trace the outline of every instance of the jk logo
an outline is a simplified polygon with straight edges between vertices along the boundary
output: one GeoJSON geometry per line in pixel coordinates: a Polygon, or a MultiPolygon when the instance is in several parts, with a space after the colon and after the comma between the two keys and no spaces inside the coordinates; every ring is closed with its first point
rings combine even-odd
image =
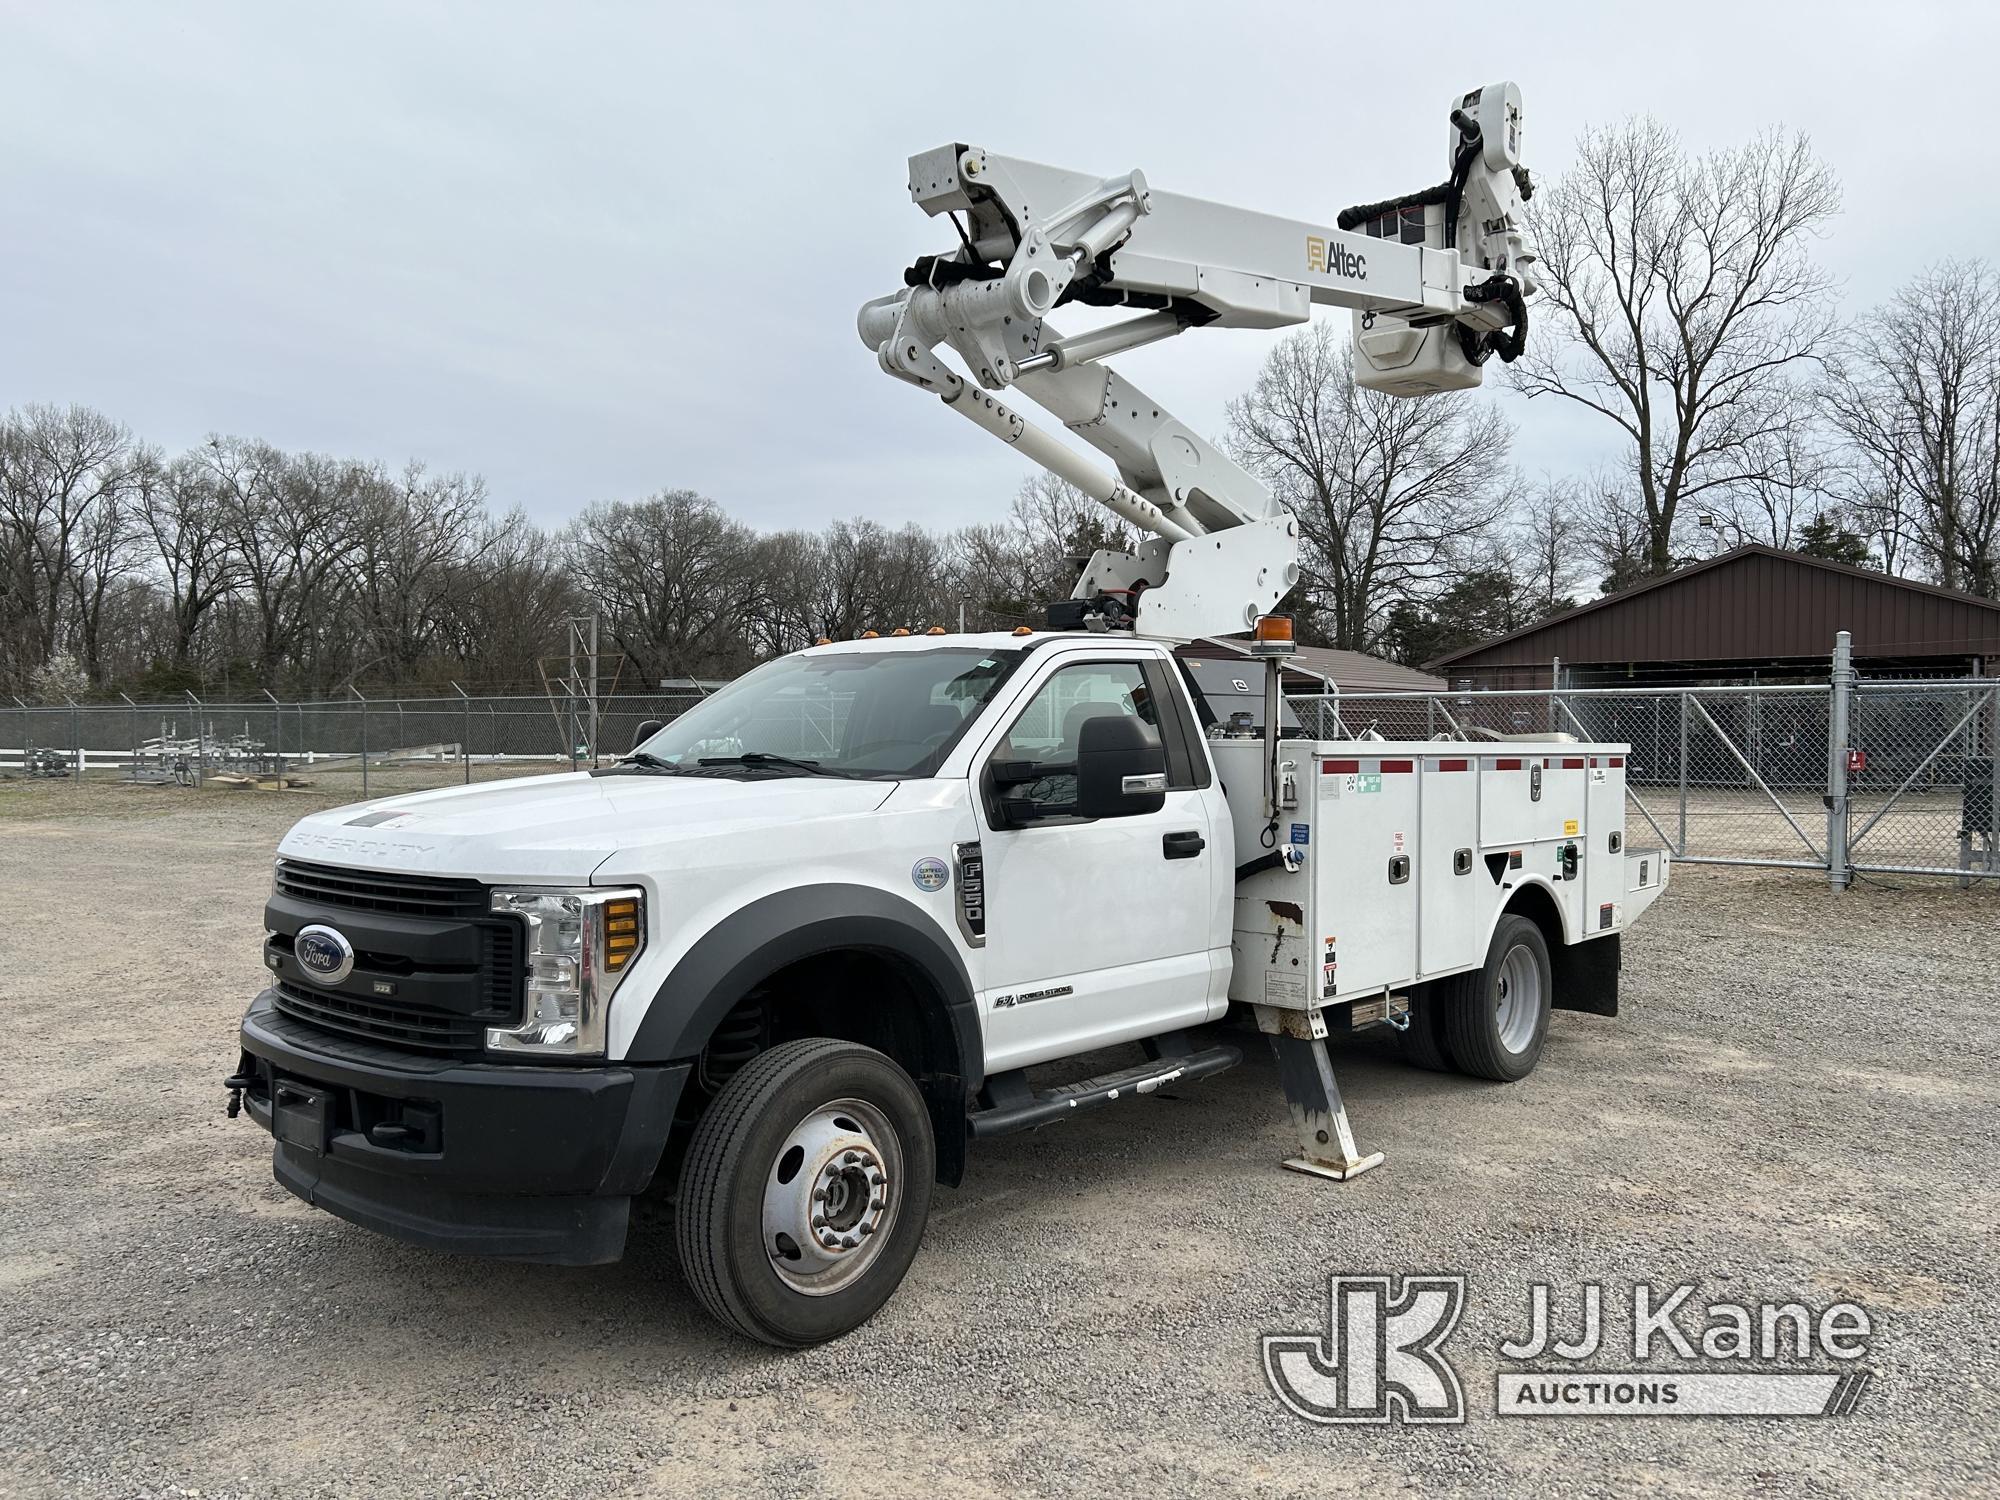
{"type": "Polygon", "coordinates": [[[1278,1399],[1301,1418],[1320,1423],[1387,1423],[1395,1417],[1406,1423],[1457,1424],[1465,1420],[1464,1394],[1455,1370],[1438,1351],[1454,1331],[1464,1306],[1465,1277],[1410,1275],[1395,1280],[1388,1276],[1333,1276],[1329,1282],[1329,1326],[1323,1334],[1272,1334],[1262,1338],[1264,1373],[1278,1399]]]}

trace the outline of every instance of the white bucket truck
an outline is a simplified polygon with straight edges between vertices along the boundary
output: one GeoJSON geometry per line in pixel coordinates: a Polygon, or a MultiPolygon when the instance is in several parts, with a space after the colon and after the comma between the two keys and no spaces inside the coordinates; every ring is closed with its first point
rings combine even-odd
{"type": "Polygon", "coordinates": [[[917,1251],[934,1184],[959,1182],[970,1142],[1204,1077],[1241,1061],[1241,1046],[1212,1029],[1235,1009],[1270,1037],[1300,1141],[1293,1167],[1346,1178],[1375,1163],[1354,1144],[1323,1043],[1330,1030],[1401,1025],[1416,1061],[1511,1080],[1535,1066],[1552,1006],[1615,1011],[1619,936],[1666,884],[1665,855],[1624,849],[1624,747],[1548,740],[1486,744],[1287,738],[1278,683],[1289,623],[1269,613],[1298,581],[1296,525],[1259,482],[1099,362],[1109,354],[1194,327],[1298,324],[1317,302],[1354,309],[1360,379],[1411,396],[1476,384],[1485,359],[1519,353],[1533,261],[1519,230],[1519,93],[1503,83],[1456,100],[1446,183],[1318,225],[1150,192],[1140,172],[1106,180],[953,145],[911,159],[912,196],[956,224],[958,250],[911,267],[903,290],[862,309],[860,330],[881,364],[1082,487],[1151,535],[1135,552],[1098,554],[1046,632],[895,634],[813,646],[749,672],[603,770],[422,793],[308,816],[283,839],[265,916],[268,987],[246,1013],[230,1099],[274,1135],[277,1179],[308,1202],[397,1238],[452,1251],[581,1265],[619,1257],[635,1196],[671,1195],[681,1262],[704,1305],[747,1336],[795,1347],[851,1331],[891,1295],[917,1251]],[[1173,652],[1176,641],[1253,629],[1269,656],[1263,712],[1219,722],[1173,652]],[[1112,461],[1106,470],[1024,421],[991,393],[1017,386],[1112,461]],[[1104,1076],[1049,1084],[1026,1070],[1128,1043],[1144,1056],[1104,1076]],[[1046,315],[1068,302],[1136,310],[1094,331],[1061,338],[1046,315]]]}

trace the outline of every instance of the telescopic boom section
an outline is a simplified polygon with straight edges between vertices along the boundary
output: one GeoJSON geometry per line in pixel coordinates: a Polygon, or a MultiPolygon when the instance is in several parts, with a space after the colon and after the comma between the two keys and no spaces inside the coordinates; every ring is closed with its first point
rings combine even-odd
{"type": "Polygon", "coordinates": [[[1308,322],[1315,304],[1352,310],[1355,377],[1365,387],[1411,396],[1475,387],[1491,354],[1512,361],[1524,346],[1534,258],[1520,223],[1530,181],[1520,162],[1520,90],[1505,82],[1463,94],[1452,106],[1448,179],[1434,188],[1343,211],[1331,227],[1152,190],[1139,170],[1108,179],[951,144],[910,158],[910,195],[930,216],[949,215],[959,238],[955,251],[921,258],[904,273],[905,288],[861,307],[858,330],[886,372],[923,389],[1151,535],[1135,552],[1098,551],[1057,620],[1175,640],[1245,631],[1299,580],[1297,524],[1264,484],[1102,362],[1110,356],[1199,327],[1276,328],[1308,322]],[[997,395],[1015,387],[1110,461],[1108,468],[1031,423],[997,395]],[[1134,312],[1092,332],[1062,336],[1048,318],[1069,303],[1134,312]],[[971,379],[946,364],[939,346],[952,351],[971,379]]]}

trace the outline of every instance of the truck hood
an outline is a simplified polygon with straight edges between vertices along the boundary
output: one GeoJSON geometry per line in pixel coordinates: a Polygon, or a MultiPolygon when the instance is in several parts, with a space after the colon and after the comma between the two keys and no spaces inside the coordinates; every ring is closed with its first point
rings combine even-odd
{"type": "Polygon", "coordinates": [[[664,775],[595,776],[578,773],[533,777],[412,794],[331,809],[300,820],[280,843],[280,856],[349,866],[503,881],[574,883],[586,881],[605,858],[626,844],[735,832],[750,833],[813,818],[863,813],[882,805],[898,783],[809,777],[734,779],[664,775]]]}

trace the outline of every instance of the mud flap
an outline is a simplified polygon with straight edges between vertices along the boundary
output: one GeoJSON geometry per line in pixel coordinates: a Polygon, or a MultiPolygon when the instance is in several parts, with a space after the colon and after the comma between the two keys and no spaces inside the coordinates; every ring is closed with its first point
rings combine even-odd
{"type": "Polygon", "coordinates": [[[1610,1016],[1619,1014],[1619,980],[1622,963],[1622,934],[1616,933],[1576,943],[1554,946],[1551,952],[1552,984],[1552,1008],[1610,1016]]]}

